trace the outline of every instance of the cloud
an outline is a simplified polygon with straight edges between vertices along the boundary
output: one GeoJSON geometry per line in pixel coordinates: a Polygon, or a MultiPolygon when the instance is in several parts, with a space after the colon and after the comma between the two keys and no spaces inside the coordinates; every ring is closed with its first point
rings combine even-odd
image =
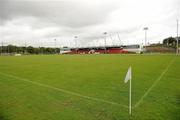
{"type": "Polygon", "coordinates": [[[118,32],[124,44],[131,44],[142,43],[144,39],[144,34],[143,27],[147,26],[149,27],[148,34],[148,38],[151,43],[156,42],[162,41],[166,37],[175,35],[176,27],[176,20],[179,16],[178,13],[180,5],[178,0],[111,0],[44,0],[0,0],[0,30],[1,34],[0,41],[4,40],[13,43],[24,44],[24,41],[28,41],[30,45],[31,44],[35,45],[43,43],[47,45],[52,46],[53,39],[58,39],[60,45],[67,45],[74,46],[74,36],[78,36],[78,40],[79,44],[83,45],[87,45],[91,42],[95,45],[98,39],[100,44],[103,44],[104,37],[102,33],[106,31],[108,34],[108,42],[109,44],[113,43],[110,38],[110,34],[114,41],[118,41],[117,34],[118,32]]]}
{"type": "Polygon", "coordinates": [[[41,1],[35,0],[30,0],[32,1],[26,0],[24,1],[20,0],[1,0],[0,9],[0,15],[2,19],[2,21],[11,20],[20,17],[27,17],[31,16],[36,18],[45,23],[41,25],[45,25],[51,23],[57,25],[75,28],[82,27],[84,27],[96,24],[100,24],[104,23],[109,14],[115,9],[117,9],[117,5],[115,4],[107,4],[107,2],[102,3],[92,4],[92,2],[88,2],[87,0],[81,1],[50,1],[44,0],[46,1],[39,0],[41,1]]]}

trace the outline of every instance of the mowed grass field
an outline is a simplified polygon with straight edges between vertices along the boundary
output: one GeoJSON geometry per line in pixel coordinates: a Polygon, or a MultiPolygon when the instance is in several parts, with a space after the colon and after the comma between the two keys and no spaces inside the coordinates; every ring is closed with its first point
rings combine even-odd
{"type": "Polygon", "coordinates": [[[180,56],[170,55],[51,55],[37,56],[33,56],[9,57],[8,56],[0,57],[0,120],[127,120],[131,119],[134,120],[180,120],[180,56]],[[129,66],[132,66],[132,72],[133,76],[132,83],[132,117],[129,117],[128,110],[129,83],[124,84],[124,78],[129,66]]]}

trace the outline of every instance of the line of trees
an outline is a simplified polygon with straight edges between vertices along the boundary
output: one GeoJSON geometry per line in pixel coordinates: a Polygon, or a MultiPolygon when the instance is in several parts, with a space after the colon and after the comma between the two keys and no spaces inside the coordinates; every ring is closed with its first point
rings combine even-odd
{"type": "Polygon", "coordinates": [[[44,47],[33,47],[31,46],[25,47],[10,45],[6,46],[1,46],[0,49],[0,53],[3,54],[15,54],[19,53],[20,54],[56,54],[60,52],[60,48],[54,48],[46,47],[48,48],[44,47]]]}
{"type": "MultiPolygon", "coordinates": [[[[163,45],[171,47],[176,47],[177,43],[177,38],[171,37],[169,37],[163,40],[163,45]]],[[[180,37],[178,37],[178,42],[180,45],[180,37]]]]}

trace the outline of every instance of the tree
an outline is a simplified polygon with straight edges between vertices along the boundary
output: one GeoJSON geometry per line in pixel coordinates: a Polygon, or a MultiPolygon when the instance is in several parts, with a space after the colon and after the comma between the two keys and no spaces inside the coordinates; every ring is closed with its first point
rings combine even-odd
{"type": "Polygon", "coordinates": [[[177,40],[176,39],[172,37],[167,37],[169,38],[164,39],[163,42],[164,45],[174,47],[176,46],[177,40]]]}
{"type": "Polygon", "coordinates": [[[27,52],[31,54],[35,53],[34,52],[34,48],[32,46],[28,46],[27,48],[27,52]]]}

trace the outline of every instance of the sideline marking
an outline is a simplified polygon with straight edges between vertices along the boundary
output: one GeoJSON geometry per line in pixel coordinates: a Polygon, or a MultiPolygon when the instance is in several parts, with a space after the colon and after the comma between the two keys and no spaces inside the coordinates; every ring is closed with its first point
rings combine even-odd
{"type": "Polygon", "coordinates": [[[148,94],[157,84],[162,78],[169,69],[173,62],[174,62],[175,58],[173,58],[166,68],[156,80],[152,85],[145,93],[140,99],[133,107],[134,108],[135,108],[139,106],[141,102],[143,102],[144,99],[148,94]]]}
{"type": "Polygon", "coordinates": [[[39,85],[39,86],[48,88],[58,91],[68,94],[76,96],[87,99],[96,101],[105,103],[109,104],[116,105],[126,108],[128,108],[128,106],[124,105],[118,103],[105,100],[97,98],[86,96],[82,95],[78,93],[73,92],[59,88],[44,84],[37,82],[32,81],[27,79],[12,75],[0,72],[0,74],[8,77],[14,78],[14,79],[26,82],[28,82],[35,85],[39,85]]]}

